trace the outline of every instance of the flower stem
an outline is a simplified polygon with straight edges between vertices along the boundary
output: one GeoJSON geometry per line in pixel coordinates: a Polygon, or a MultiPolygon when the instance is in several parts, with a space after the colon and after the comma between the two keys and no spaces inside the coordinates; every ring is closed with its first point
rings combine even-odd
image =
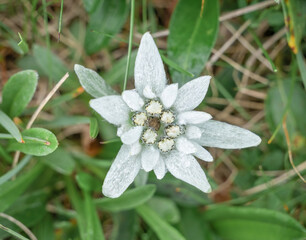
{"type": "Polygon", "coordinates": [[[130,63],[131,53],[133,41],[133,30],[134,22],[135,4],[135,0],[131,0],[131,6],[130,23],[130,27],[129,40],[128,51],[127,62],[125,74],[123,89],[124,92],[126,89],[128,75],[130,63]]]}

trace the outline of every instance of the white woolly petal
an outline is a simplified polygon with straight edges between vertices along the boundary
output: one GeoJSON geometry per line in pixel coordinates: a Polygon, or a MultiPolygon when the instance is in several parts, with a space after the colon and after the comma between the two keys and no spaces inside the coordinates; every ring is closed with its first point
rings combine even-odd
{"type": "Polygon", "coordinates": [[[151,35],[147,32],[142,37],[137,55],[135,65],[134,75],[135,79],[135,86],[139,94],[143,93],[143,90],[147,85],[150,86],[153,92],[158,95],[162,92],[166,84],[166,76],[163,64],[159,52],[151,35]]]}
{"type": "Polygon", "coordinates": [[[226,149],[238,149],[255,146],[259,145],[261,141],[260,137],[248,130],[232,125],[222,122],[210,120],[198,126],[201,128],[202,134],[201,138],[196,140],[200,144],[203,146],[214,147],[226,149]]]}
{"type": "Polygon", "coordinates": [[[195,109],[203,100],[207,92],[211,76],[202,76],[187,83],[181,87],[178,91],[178,95],[176,100],[173,106],[176,110],[180,112],[183,111],[187,111],[195,109]]]}
{"type": "Polygon", "coordinates": [[[178,92],[178,84],[176,83],[177,84],[173,84],[166,86],[161,95],[160,98],[162,102],[164,107],[167,109],[169,109],[174,103],[176,99],[178,92]]]}
{"type": "Polygon", "coordinates": [[[159,150],[152,146],[148,147],[145,147],[142,152],[141,156],[142,168],[147,172],[151,171],[154,168],[158,161],[160,155],[159,150]]]}
{"type": "Polygon", "coordinates": [[[168,170],[173,176],[194,186],[204,192],[210,192],[211,190],[210,184],[209,184],[205,174],[202,169],[198,162],[196,160],[192,155],[186,155],[178,151],[173,150],[165,159],[165,163],[168,170]]]}
{"type": "Polygon", "coordinates": [[[211,115],[205,112],[195,111],[186,111],[188,112],[183,112],[178,115],[178,120],[179,124],[198,124],[202,123],[211,119],[212,117],[211,115]]]}
{"type": "Polygon", "coordinates": [[[144,97],[148,98],[149,99],[157,98],[156,97],[156,96],[152,89],[148,84],[143,90],[143,93],[144,97]]]}
{"type": "Polygon", "coordinates": [[[122,93],[122,97],[125,102],[132,110],[137,111],[141,110],[142,106],[143,108],[144,103],[143,99],[140,97],[136,90],[127,90],[123,92],[122,93]]]}
{"type": "Polygon", "coordinates": [[[163,157],[160,155],[159,159],[155,167],[154,168],[154,172],[157,178],[158,179],[162,179],[165,175],[167,171],[164,161],[163,157]]]}
{"type": "Polygon", "coordinates": [[[137,126],[132,128],[126,132],[121,136],[121,141],[125,144],[129,145],[134,143],[140,139],[143,129],[143,127],[141,126],[137,126]]]}
{"type": "Polygon", "coordinates": [[[192,125],[188,125],[186,128],[185,132],[185,136],[189,139],[196,139],[200,138],[202,133],[200,128],[192,125]]]}
{"type": "Polygon", "coordinates": [[[118,126],[117,132],[117,136],[121,137],[124,133],[131,129],[131,126],[127,124],[125,124],[121,125],[119,128],[118,126]]]}
{"type": "Polygon", "coordinates": [[[129,152],[130,152],[130,147],[126,145],[122,145],[122,146],[111,167],[107,174],[103,184],[102,191],[104,195],[111,198],[115,198],[120,196],[128,187],[134,180],[138,173],[140,169],[141,165],[140,159],[136,156],[131,156],[129,152]]]}
{"type": "Polygon", "coordinates": [[[196,152],[192,154],[196,157],[200,159],[208,162],[212,162],[213,160],[213,158],[209,152],[201,146],[195,142],[193,142],[194,147],[195,145],[196,151],[196,152]]]}
{"type": "Polygon", "coordinates": [[[90,103],[90,107],[92,108],[98,113],[105,119],[109,122],[115,125],[120,125],[128,121],[129,117],[129,109],[128,107],[123,100],[121,96],[107,96],[91,100],[90,103]]]}
{"type": "Polygon", "coordinates": [[[130,155],[136,155],[140,153],[142,149],[142,145],[138,142],[140,141],[135,142],[135,143],[130,145],[130,155]]]}
{"type": "Polygon", "coordinates": [[[179,137],[176,141],[176,146],[177,150],[178,150],[183,153],[188,154],[196,152],[196,149],[192,142],[187,139],[188,138],[183,137],[179,137]]]}

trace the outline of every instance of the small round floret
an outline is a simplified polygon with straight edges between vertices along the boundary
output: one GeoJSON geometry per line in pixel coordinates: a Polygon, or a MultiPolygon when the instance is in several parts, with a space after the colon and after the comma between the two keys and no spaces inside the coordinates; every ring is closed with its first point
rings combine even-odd
{"type": "Polygon", "coordinates": [[[142,139],[144,143],[149,144],[154,144],[156,141],[158,134],[153,129],[149,128],[147,129],[143,132],[142,139]]]}
{"type": "Polygon", "coordinates": [[[164,111],[161,116],[161,121],[167,124],[169,124],[173,123],[175,118],[173,113],[170,111],[164,111]]]}
{"type": "Polygon", "coordinates": [[[178,125],[172,125],[167,127],[166,126],[165,132],[166,130],[166,135],[171,138],[175,138],[182,134],[182,130],[180,126],[178,125]]]}
{"type": "Polygon", "coordinates": [[[139,126],[144,126],[146,124],[147,120],[148,119],[146,114],[143,112],[138,112],[140,113],[136,113],[132,118],[132,122],[133,120],[134,125],[139,126]]]}
{"type": "Polygon", "coordinates": [[[174,148],[174,144],[175,144],[174,140],[171,138],[164,138],[158,142],[158,147],[160,150],[160,151],[164,152],[168,152],[174,148]]]}
{"type": "Polygon", "coordinates": [[[155,100],[151,100],[146,106],[145,108],[146,112],[150,115],[157,116],[155,115],[159,115],[161,114],[163,109],[162,105],[159,101],[155,100]]]}

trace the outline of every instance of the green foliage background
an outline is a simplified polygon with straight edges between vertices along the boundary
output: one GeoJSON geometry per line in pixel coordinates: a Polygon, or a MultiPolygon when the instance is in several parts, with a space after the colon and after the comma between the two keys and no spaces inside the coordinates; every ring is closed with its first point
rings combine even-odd
{"type": "MultiPolygon", "coordinates": [[[[0,239],[44,239],[179,240],[282,240],[305,239],[305,185],[293,169],[288,152],[292,152],[292,160],[298,172],[305,177],[306,141],[306,93],[305,40],[306,2],[302,0],[275,1],[187,0],[172,1],[80,0],[25,0],[19,1],[1,0],[0,5],[0,65],[1,69],[0,146],[0,239]],[[147,30],[152,33],[160,50],[170,81],[182,84],[203,74],[214,75],[208,95],[199,108],[212,114],[214,118],[251,129],[263,138],[260,147],[238,151],[209,149],[215,159],[213,163],[201,163],[213,187],[212,193],[205,194],[167,174],[161,182],[150,172],[147,185],[141,186],[135,183],[118,199],[110,199],[102,196],[101,187],[107,172],[122,143],[115,141],[116,129],[91,110],[87,104],[92,97],[82,89],[73,69],[74,64],[80,64],[96,71],[118,92],[122,91],[125,77],[128,81],[127,89],[133,88],[133,68],[140,38],[147,30]],[[41,103],[67,71],[70,76],[46,104],[32,125],[31,119],[41,103]],[[16,220],[29,229],[29,234],[16,224],[16,220]],[[132,52],[128,52],[128,44],[132,45],[132,52]],[[125,71],[130,60],[129,71],[125,71]]],[[[91,89],[96,94],[101,94],[100,89],[91,89]]]]}

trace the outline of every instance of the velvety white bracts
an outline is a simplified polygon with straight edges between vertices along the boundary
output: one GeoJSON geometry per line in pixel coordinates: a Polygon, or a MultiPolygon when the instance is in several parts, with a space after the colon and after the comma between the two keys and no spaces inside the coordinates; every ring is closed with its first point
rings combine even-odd
{"type": "Polygon", "coordinates": [[[136,59],[135,68],[135,90],[125,90],[120,96],[114,95],[97,98],[90,101],[90,106],[110,123],[118,126],[118,135],[121,139],[123,144],[105,179],[102,190],[104,195],[113,198],[120,196],[134,180],[141,168],[146,172],[153,170],[158,179],[162,179],[168,171],[175,177],[192,185],[204,192],[210,192],[211,188],[203,170],[195,157],[205,161],[211,162],[214,158],[201,146],[216,147],[230,149],[239,149],[258,145],[262,141],[259,137],[250,131],[228,124],[212,120],[210,114],[193,110],[203,101],[209,86],[211,76],[203,76],[195,79],[178,88],[178,84],[166,85],[167,81],[162,61],[153,39],[149,33],[145,33],[142,38],[136,59]]]}

